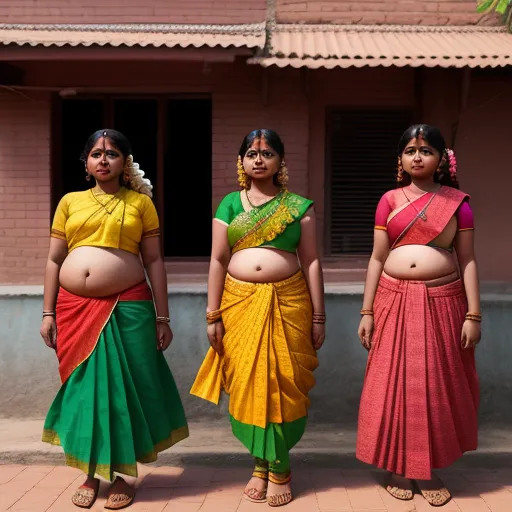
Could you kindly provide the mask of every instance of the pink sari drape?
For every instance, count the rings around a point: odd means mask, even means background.
[[[479,390],[473,349],[463,350],[460,344],[462,326],[467,308],[466,298],[460,280],[443,286],[427,287],[423,281],[402,281],[382,276],[374,303],[375,329],[368,361],[360,406],[356,455],[362,461],[412,479],[430,479],[432,468],[448,467],[465,452],[477,449],[477,413],[479,398]]]
[[[469,198],[467,194],[451,187],[442,186],[437,193],[426,194],[417,199],[393,217],[388,223],[387,229],[391,238],[395,240],[392,246],[394,248],[410,244],[427,245],[438,237],[464,201]],[[426,214],[426,221],[420,219],[418,211]]]

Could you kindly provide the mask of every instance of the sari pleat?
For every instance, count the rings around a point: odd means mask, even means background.
[[[66,455],[66,465],[78,468],[90,475],[97,474],[109,480],[113,479],[114,472],[137,477],[137,462],[151,462],[157,459],[157,453],[169,447],[188,436],[188,428],[178,391],[171,372],[162,353],[156,349],[156,322],[153,302],[148,300],[135,300],[140,294],[121,296],[99,336],[89,357],[75,368],[63,384],[48,413],[44,426],[43,441],[62,446]],[[82,298],[73,302],[78,303],[89,300]],[[88,311],[82,303],[79,311]]]
[[[461,349],[460,336],[467,305],[460,281],[429,289],[422,281],[403,281],[382,276],[374,304],[375,330],[366,371],[360,406],[356,455],[360,460],[409,478],[430,479],[432,468],[448,467],[465,452],[477,448],[477,414],[479,394],[473,349]]]
[[[226,332],[224,338],[224,353],[222,358],[210,347],[190,392],[195,395],[218,404],[222,389],[230,396],[229,409],[234,434],[249,450],[254,456],[273,462],[278,457],[287,457],[287,452],[301,437],[305,427],[309,402],[308,393],[315,383],[313,372],[319,363],[311,340],[312,308],[308,289],[302,273],[298,273],[288,279],[275,283],[250,283],[237,280],[227,275],[221,309]]]

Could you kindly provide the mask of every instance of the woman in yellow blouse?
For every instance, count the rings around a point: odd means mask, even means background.
[[[137,477],[137,462],[153,462],[158,452],[189,436],[182,404],[173,377],[162,353],[173,340],[169,317],[166,274],[161,253],[158,215],[151,199],[151,185],[131,156],[130,144],[124,135],[114,130],[101,130],[91,135],[82,154],[88,182],[94,177],[95,186],[89,190],[67,194],[58,204],[51,231],[50,247],[45,276],[43,320],[41,334],[46,344],[57,351],[62,386],[48,413],[44,428],[43,441],[63,446],[67,465],[82,469],[88,478],[72,497],[72,502],[79,507],[90,508],[97,497],[99,485],[98,475],[112,481],[115,473]],[[110,488],[105,509],[120,509],[132,504],[135,491],[123,478],[117,476]]]

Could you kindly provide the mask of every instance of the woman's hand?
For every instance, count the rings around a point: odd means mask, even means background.
[[[161,351],[165,351],[169,346],[173,338],[173,334],[169,324],[162,322],[157,322],[157,350]]]
[[[372,338],[374,330],[374,319],[372,315],[364,315],[361,319],[358,330],[358,335],[362,345],[369,351],[371,347]]]
[[[223,322],[220,320],[207,326],[207,334],[211,347],[216,351],[219,356],[222,356],[224,352],[223,339],[225,332]]]
[[[47,316],[43,318],[42,323],[40,330],[40,333],[46,345],[50,348],[56,350],[57,336],[57,330],[55,317],[51,316]]]
[[[481,326],[480,322],[475,321],[471,320],[465,320],[462,328],[461,341],[461,345],[463,349],[473,348],[477,344],[481,341]]]
[[[312,335],[313,345],[315,349],[315,350],[319,350],[322,346],[324,342],[325,338],[325,324],[315,323],[313,323],[312,330]]]

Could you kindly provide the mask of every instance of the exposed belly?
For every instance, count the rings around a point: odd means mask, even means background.
[[[276,282],[287,278],[296,273],[300,267],[296,254],[270,248],[259,248],[253,248],[245,249],[235,253],[232,257],[228,269],[228,273],[233,277],[242,281],[253,282]]]
[[[390,276],[398,279],[415,280],[432,280],[452,274],[457,271],[457,265],[454,255],[444,250],[422,245],[407,245],[395,249],[391,251],[385,263],[384,272]]]
[[[99,297],[112,295],[127,289],[145,280],[145,273],[140,259],[137,255],[117,249],[109,249],[89,246],[76,248],[67,256],[61,268],[59,277],[60,285],[68,291],[77,295],[88,297]]]

